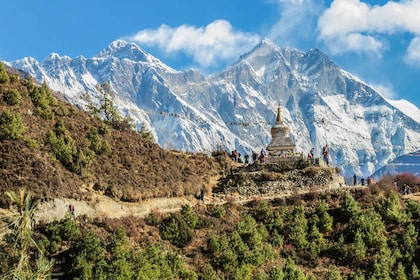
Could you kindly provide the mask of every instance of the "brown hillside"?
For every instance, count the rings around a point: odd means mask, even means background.
[[[71,105],[59,99],[44,85],[36,85],[15,71],[7,70],[7,77],[0,80],[0,116],[7,112],[20,117],[24,130],[19,137],[0,139],[0,192],[22,188],[26,188],[33,192],[35,196],[44,200],[63,197],[87,200],[91,198],[90,192],[84,192],[83,189],[91,189],[117,200],[128,201],[137,201],[154,197],[172,197],[198,194],[203,187],[208,192],[216,184],[219,177],[227,173],[233,163],[225,153],[210,158],[203,154],[183,153],[165,150],[154,144],[147,141],[138,133],[128,130],[117,130]],[[93,141],[87,136],[93,131],[108,130],[102,137],[109,145],[110,151],[96,153],[91,164],[80,171],[72,170],[54,156],[52,146],[48,140],[48,134],[57,130],[57,125],[60,121],[66,129],[63,135],[74,142],[73,147],[79,151],[91,151],[87,148]],[[48,94],[53,95],[54,101],[45,106],[36,101],[36,94],[42,87],[41,101],[48,98]],[[21,97],[20,102],[12,105],[8,102],[12,90],[18,91]],[[4,196],[0,196],[0,207],[5,206],[7,202]],[[0,73],[5,73],[5,67],[0,64]],[[74,156],[69,165],[76,166]]]

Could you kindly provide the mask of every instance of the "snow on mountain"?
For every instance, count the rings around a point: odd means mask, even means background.
[[[283,118],[291,130],[291,136],[297,147],[296,151],[305,154],[313,147],[319,157],[323,145],[329,145],[332,164],[341,168],[345,176],[355,174],[367,176],[397,157],[420,149],[420,110],[407,101],[390,101],[367,84],[340,68],[317,48],[304,52],[288,48],[281,48],[265,38],[254,49],[240,57],[237,62],[220,72],[205,77],[198,70],[176,71],[143,50],[135,44],[119,40],[113,42],[93,58],[78,57],[74,58],[52,54],[40,64],[31,57],[9,63],[14,67],[24,70],[40,81],[46,81],[51,88],[64,94],[71,103],[84,105],[79,95],[87,91],[95,91],[95,84],[107,82],[116,94],[115,105],[125,114],[131,114],[139,127],[144,124],[151,129],[157,141],[162,147],[187,151],[210,151],[222,146],[226,150],[238,149],[242,154],[257,151],[267,146],[271,139],[270,130],[276,118],[277,107],[281,105]]]
[[[394,176],[401,173],[409,173],[418,176],[420,175],[420,151],[409,153],[408,154],[400,156],[393,160],[389,162],[374,173],[370,176],[375,180],[377,180],[381,178],[386,175]]]

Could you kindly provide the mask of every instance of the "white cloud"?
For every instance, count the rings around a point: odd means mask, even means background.
[[[243,53],[248,51],[258,43],[260,39],[259,35],[238,31],[233,29],[230,23],[225,20],[216,20],[204,27],[196,27],[187,25],[183,25],[174,28],[166,25],[162,25],[156,29],[149,29],[140,31],[130,38],[141,44],[158,47],[164,52],[168,54],[173,54],[181,52],[192,57],[193,61],[201,67],[205,68],[218,65],[219,63],[232,60],[237,58]]]
[[[403,33],[420,34],[420,18],[418,14],[420,10],[420,0],[407,0],[399,2],[390,1],[382,6],[377,5],[371,6],[359,0],[334,0],[328,9],[326,9],[318,21],[319,39],[325,42],[332,52],[336,54],[348,52],[369,53],[380,56],[382,52],[388,48],[389,44],[384,39],[384,35],[392,35],[396,33]]]
[[[303,41],[307,39],[313,39],[315,35],[314,31],[316,24],[316,20],[322,12],[323,7],[319,5],[319,1],[313,0],[273,0],[272,2],[278,5],[279,13],[279,20],[271,27],[268,35],[266,36],[275,41],[279,42],[283,45],[292,46],[298,44],[298,41]]]
[[[392,85],[392,84],[387,83],[389,84],[375,84],[371,85],[372,87],[384,97],[391,100],[398,98],[398,96],[395,92]]]
[[[405,62],[410,65],[417,66],[415,67],[420,67],[420,37],[416,37],[412,39],[408,47],[407,52],[405,59]]]

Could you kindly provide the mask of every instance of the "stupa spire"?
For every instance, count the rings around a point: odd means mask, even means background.
[[[280,122],[284,121],[282,119],[281,112],[281,108],[279,104],[277,111],[277,115],[276,122]]]

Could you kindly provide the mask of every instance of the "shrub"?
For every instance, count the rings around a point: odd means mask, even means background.
[[[112,151],[111,150],[110,146],[106,139],[98,132],[100,131],[93,131],[95,130],[88,132],[87,138],[90,142],[90,149],[94,151],[97,154],[108,154]]]
[[[192,238],[193,234],[191,229],[182,217],[178,214],[173,214],[162,221],[160,228],[160,233],[162,238],[167,240],[171,242],[171,243],[179,248],[182,248],[189,244]]]
[[[192,271],[188,270],[182,258],[176,253],[161,246],[161,244],[154,244],[150,243],[143,249],[137,250],[133,255],[133,270],[136,274],[133,279],[193,279],[191,280],[197,279],[197,275]]]
[[[56,159],[68,169],[70,170],[72,169],[73,161],[73,154],[76,154],[77,148],[73,139],[69,136],[57,137],[57,135],[53,132],[49,132],[48,135],[48,143],[50,144],[52,148],[52,152]]]
[[[146,127],[144,123],[143,123],[140,130],[137,131],[138,134],[145,140],[152,143],[154,142],[154,138],[152,132],[148,129]]]
[[[0,84],[8,84],[10,81],[8,74],[5,67],[3,63],[0,62]]]
[[[33,103],[36,108],[35,112],[39,115],[46,119],[52,119],[54,115],[51,106],[55,106],[57,103],[56,99],[55,99],[51,90],[45,82],[44,82],[41,87],[35,87],[30,96]]]
[[[326,233],[332,231],[333,225],[333,220],[332,216],[328,213],[328,205],[325,201],[321,201],[318,206],[316,210],[316,213],[319,218],[317,225],[319,229],[322,233]]]
[[[299,269],[291,258],[287,258],[286,262],[283,268],[284,275],[284,279],[288,279],[303,280],[307,279],[307,278],[303,272]]]
[[[405,263],[411,263],[415,256],[415,254],[417,246],[418,232],[415,227],[411,222],[402,233],[401,244],[399,247],[401,251],[404,262]]]
[[[264,224],[268,224],[272,223],[274,218],[274,214],[273,210],[269,207],[268,202],[267,200],[263,200],[257,203],[259,204],[256,207],[254,215],[255,220]]]
[[[108,134],[109,132],[109,127],[105,124],[101,123],[98,128],[98,130],[97,130],[99,134],[103,136]]]
[[[187,205],[183,205],[181,210],[181,214],[183,218],[187,224],[191,229],[197,229],[201,227],[202,223],[202,222],[197,214],[190,206],[191,205],[185,204]]]
[[[57,242],[65,241],[69,241],[75,239],[80,236],[80,231],[75,220],[69,213],[63,220],[58,221],[54,221],[48,224],[45,229],[46,234],[49,238],[50,239]]]
[[[354,198],[354,197],[349,194],[345,196],[345,198],[341,205],[341,210],[343,218],[348,222],[351,218],[352,219],[356,218],[361,214],[362,210],[360,206]]]
[[[408,218],[402,210],[402,207],[400,203],[400,199],[397,193],[393,192],[390,192],[386,200],[381,201],[378,206],[380,212],[385,222],[386,221],[387,222],[400,224],[407,221]]]
[[[213,206],[210,212],[210,214],[214,217],[219,218],[223,218],[225,216],[226,212],[225,208],[223,206],[219,205],[214,205],[216,206]]]
[[[16,105],[20,103],[22,99],[22,97],[18,90],[14,89],[12,89],[5,93],[5,94],[3,97],[4,101],[9,105],[11,106]]]
[[[349,261],[353,262],[362,260],[366,255],[366,250],[367,250],[364,240],[363,242],[363,237],[360,231],[361,230],[357,230],[355,236],[354,235],[354,240],[350,247],[346,252],[346,255],[349,260]]]
[[[291,225],[290,225],[288,237],[297,250],[305,249],[307,247],[308,243],[307,234],[308,228],[307,219],[306,219],[304,210],[302,206],[295,208],[294,212],[293,213],[293,220]]]
[[[161,214],[156,210],[154,210],[150,212],[146,218],[146,223],[147,225],[156,226],[161,222]]]
[[[51,145],[52,153],[57,160],[64,166],[69,170],[78,174],[81,174],[83,170],[89,167],[95,159],[95,153],[88,148],[78,147],[72,137],[66,133],[66,129],[62,120],[56,121],[54,132],[49,132],[48,135],[47,143]]]
[[[417,220],[420,219],[420,202],[412,200],[410,200],[407,202],[406,209],[411,216],[412,218]]]
[[[69,270],[68,272],[71,279],[77,278],[86,279],[101,279],[106,269],[105,254],[105,250],[103,245],[100,239],[96,235],[93,231],[89,231],[84,234],[79,236],[74,242],[73,246],[71,247],[69,251],[67,263],[69,264]]]
[[[24,127],[20,117],[20,115],[16,114],[16,115],[8,111],[4,111],[0,116],[0,140],[14,140],[22,137],[22,135],[24,131]]]
[[[62,120],[58,120],[55,124],[54,129],[54,131],[57,137],[64,136],[66,132],[66,128],[64,122]]]
[[[129,243],[125,231],[121,228],[116,228],[112,234],[110,242],[107,247],[107,250],[110,255],[107,277],[113,279],[132,279],[134,275],[132,268],[131,259],[131,252]]]
[[[37,148],[38,146],[38,144],[36,140],[34,139],[26,139],[26,146],[30,148]]]

